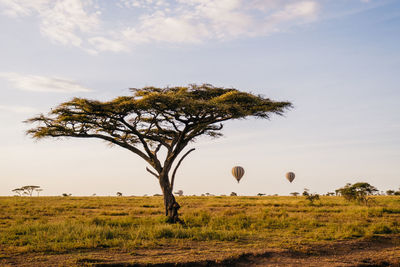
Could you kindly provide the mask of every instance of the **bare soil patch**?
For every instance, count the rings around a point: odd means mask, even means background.
[[[206,243],[193,242],[181,247],[177,250],[173,247],[162,247],[155,249],[139,249],[131,252],[114,249],[102,249],[79,251],[75,251],[65,254],[26,253],[12,256],[0,256],[0,266],[7,266],[125,266],[134,267],[192,266],[236,266],[240,267],[249,266],[400,266],[400,235],[392,235],[391,236],[379,237],[367,240],[351,240],[320,243],[292,249],[269,248],[263,249],[251,249],[235,248],[223,243],[210,245]]]

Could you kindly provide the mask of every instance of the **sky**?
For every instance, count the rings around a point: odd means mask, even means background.
[[[278,101],[291,101],[294,107],[283,116],[272,116],[270,120],[244,120],[225,122],[222,139],[201,138],[186,149],[197,148],[184,161],[177,173],[175,188],[187,195],[207,193],[218,195],[236,192],[240,195],[272,194],[287,195],[292,192],[302,192],[304,187],[321,194],[333,191],[347,183],[368,182],[383,191],[400,188],[400,1],[393,0],[116,0],[0,0],[0,195],[13,195],[12,189],[26,185],[40,185],[44,190],[40,195],[115,195],[117,191],[129,196],[161,193],[157,180],[145,170],[146,164],[141,158],[122,148],[109,146],[100,140],[50,139],[35,141],[24,134],[30,126],[22,121],[41,113],[46,113],[59,104],[74,97],[104,100],[130,94],[129,88],[148,86],[170,86],[207,83],[262,95]],[[245,167],[245,174],[239,185],[231,174],[231,168],[237,165]],[[297,176],[291,184],[285,178],[285,172],[293,171]]]

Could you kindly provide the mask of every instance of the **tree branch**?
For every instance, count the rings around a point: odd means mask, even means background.
[[[146,166],[146,170],[153,175],[158,179],[159,179],[159,177],[156,173],[152,171],[147,167]]]
[[[148,156],[138,149],[126,143],[120,142],[111,137],[104,135],[99,134],[95,134],[79,133],[80,134],[74,133],[68,133],[63,134],[62,133],[58,134],[48,134],[48,136],[57,137],[68,137],[89,138],[97,138],[105,140],[110,142],[111,143],[118,145],[129,150],[134,153],[138,155],[142,158],[147,162],[151,164],[153,164],[151,160]]]
[[[148,139],[157,142],[161,143],[163,145],[168,148],[169,146],[163,139],[149,134],[141,134],[138,130],[123,119],[120,121],[129,129],[135,134],[137,135],[140,140],[139,134],[144,139]],[[156,126],[157,126],[157,122],[153,122]]]
[[[152,161],[153,164],[150,165],[152,165],[154,164],[157,171],[159,171],[161,170],[161,166],[160,162],[157,157],[155,153],[154,154],[152,153],[151,152],[147,143],[147,142],[143,139],[148,137],[147,135],[143,135],[135,128],[137,127],[133,127],[122,118],[121,121],[124,125],[125,125],[138,137],[148,156]]]
[[[121,122],[124,124],[138,137],[142,144],[146,152],[150,158],[152,158],[152,154],[149,148],[147,143],[145,141],[143,137],[144,137],[136,128],[131,126],[123,119],[121,119]]]
[[[191,149],[184,154],[177,164],[173,172],[171,180],[171,190],[173,190],[174,183],[176,172],[179,167],[181,163],[188,154],[195,150],[195,148],[193,148]]]
[[[154,154],[157,154],[160,149],[162,145],[160,142],[154,151]]]

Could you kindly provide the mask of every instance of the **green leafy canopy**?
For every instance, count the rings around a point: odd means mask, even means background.
[[[162,168],[156,155],[161,146],[167,150],[167,158],[172,162],[187,144],[202,135],[217,137],[221,136],[222,122],[233,119],[243,119],[248,117],[269,118],[271,114],[282,115],[286,109],[291,107],[291,102],[277,102],[260,96],[230,88],[215,87],[208,84],[202,85],[191,85],[184,87],[169,87],[165,88],[147,87],[139,89],[131,89],[133,95],[118,97],[110,101],[103,102],[81,98],[75,98],[58,106],[47,115],[41,115],[28,119],[26,123],[39,123],[36,127],[27,131],[28,135],[38,139],[48,137],[66,137],[99,138],[128,149],[142,157],[148,162],[159,172]]]

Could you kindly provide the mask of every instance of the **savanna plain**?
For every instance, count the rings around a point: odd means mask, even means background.
[[[176,199],[181,204],[180,215],[185,224],[170,224],[165,221],[162,197],[0,197],[0,266],[298,266],[400,266],[400,196],[374,196],[369,206],[347,201],[338,196],[323,196],[312,204],[303,196],[292,197],[276,196],[246,197],[214,196],[181,196]]]

